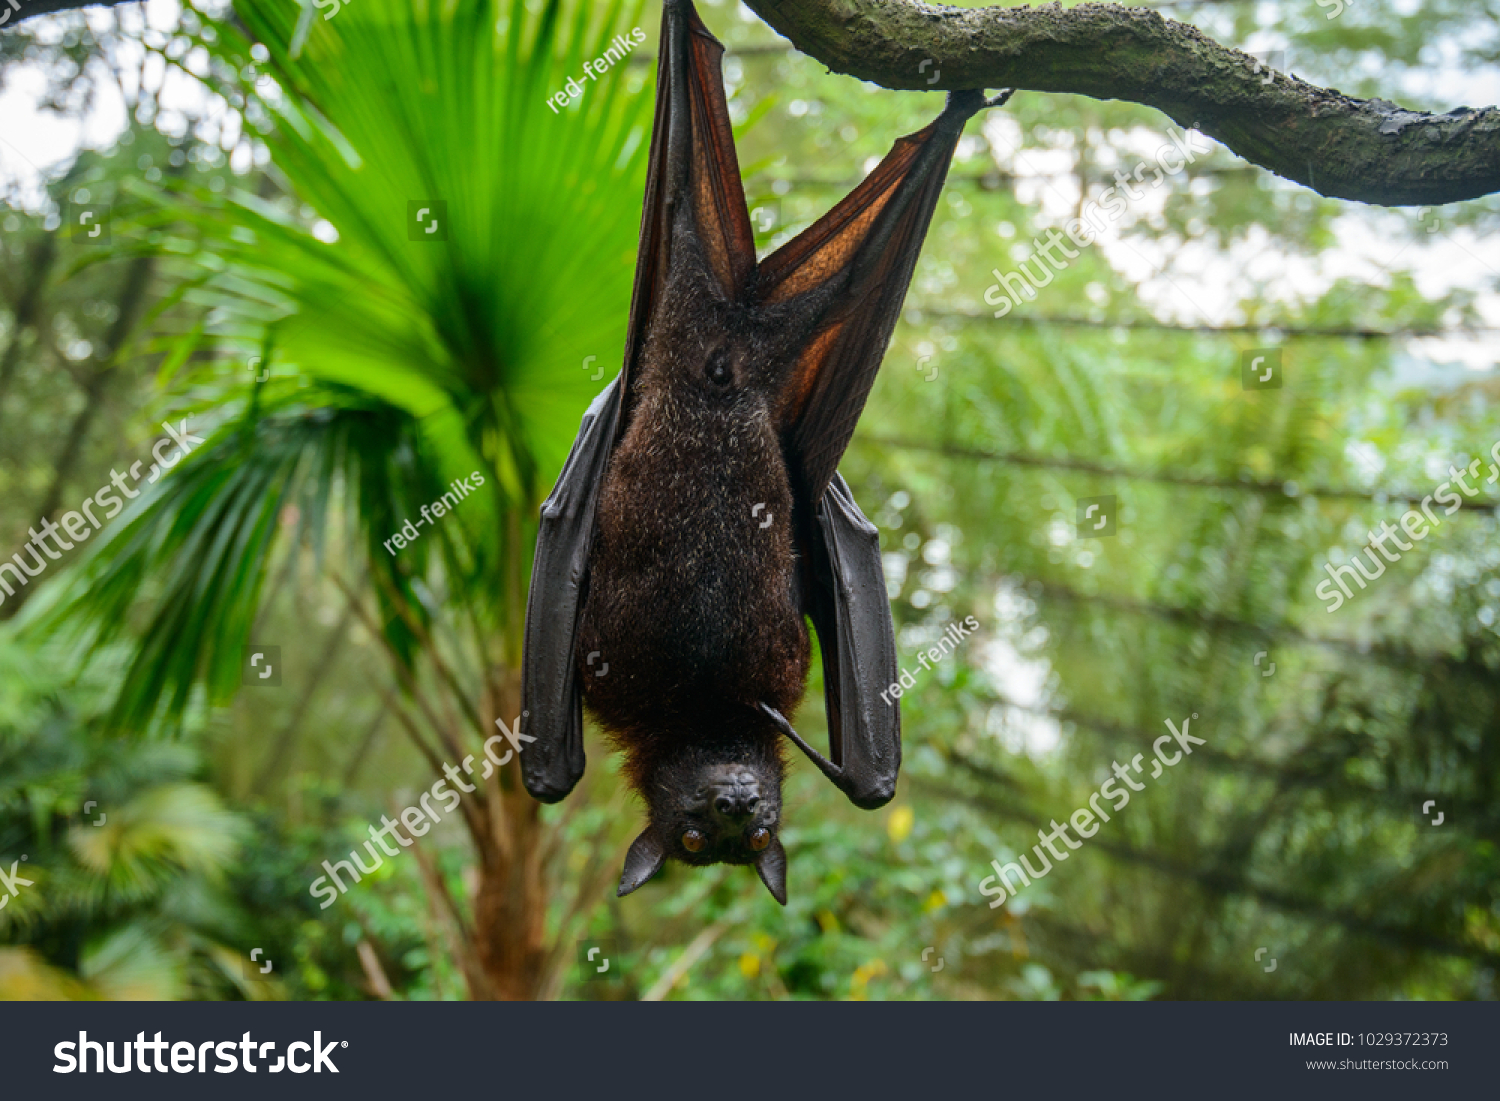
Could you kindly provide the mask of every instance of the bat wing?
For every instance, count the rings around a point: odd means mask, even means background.
[[[812,582],[806,589],[805,608],[818,634],[824,673],[826,711],[834,781],[856,805],[869,810],[887,803],[894,796],[901,758],[899,705],[888,692],[899,676],[894,635],[877,529],[861,512],[842,477],[835,472],[815,516],[818,531],[808,563]]]
[[[520,759],[526,789],[541,802],[551,803],[566,797],[581,777],[585,767],[581,689],[578,683],[575,650],[580,619],[587,593],[588,567],[600,489],[615,440],[620,408],[621,379],[617,377],[592,403],[583,418],[580,431],[553,492],[543,503],[527,608],[522,669],[522,728],[529,738]]]
[[[755,274],[755,249],[721,74],[722,44],[706,29],[689,0],[665,0],[663,11],[656,99],[636,271],[626,342],[619,430],[623,432],[634,397],[633,387],[650,328],[667,297],[669,277],[706,271],[712,292],[727,300],[738,298]],[[673,251],[690,248],[700,254],[687,263]]]
[[[953,92],[942,115],[922,131],[898,140],[890,153],[843,201],[761,264],[755,292],[763,306],[787,305],[806,334],[802,352],[782,393],[779,413],[797,497],[809,507],[821,500],[852,434],[894,329],[958,138],[967,119],[985,103],[980,91]]]
[[[799,599],[820,637],[831,755],[827,759],[805,743],[782,717],[766,709],[783,730],[855,804],[870,810],[893,797],[901,758],[899,705],[888,693],[899,672],[877,529],[863,516],[836,467],[850,440],[892,334],[955,147],[965,121],[985,103],[981,92],[952,93],[943,114],[924,130],[901,139],[873,172],[829,213],[761,264],[755,294],[765,307],[784,307],[805,334],[802,352],[783,391],[779,415],[799,521],[796,528],[803,562]]]
[[[871,810],[887,803],[895,793],[901,758],[899,704],[888,692],[898,678],[897,657],[877,528],[863,516],[842,477],[835,472],[817,510],[814,533],[804,540],[797,582],[798,606],[811,618],[818,635],[825,681],[825,703],[830,744],[828,759],[809,745],[780,713],[761,702],[761,709],[855,805]]]

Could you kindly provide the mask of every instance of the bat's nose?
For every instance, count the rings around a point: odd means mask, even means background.
[[[715,798],[714,807],[718,814],[724,818],[742,820],[752,815],[759,805],[760,797],[757,783],[746,786],[740,786],[723,791]]]

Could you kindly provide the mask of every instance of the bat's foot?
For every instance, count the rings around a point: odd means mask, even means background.
[[[976,89],[949,91],[946,106],[943,115],[948,119],[965,121],[981,110],[1002,105],[1008,101],[1014,93],[1015,89],[1008,89],[993,97],[986,98],[982,90]]]

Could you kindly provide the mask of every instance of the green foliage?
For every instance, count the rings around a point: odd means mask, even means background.
[[[183,296],[202,316],[170,344],[160,381],[183,399],[209,441],[97,545],[83,588],[57,616],[91,622],[100,645],[132,625],[127,612],[145,590],[154,598],[114,714],[122,727],[180,721],[200,684],[215,705],[234,694],[281,515],[295,503],[303,538],[321,551],[332,519],[349,525],[336,554],[368,563],[391,649],[409,666],[431,612],[412,587],[437,562],[454,596],[501,630],[515,657],[518,594],[490,579],[524,569],[526,552],[510,517],[533,512],[567,450],[583,398],[595,385],[579,367],[591,349],[605,362],[622,340],[622,318],[591,303],[626,301],[647,96],[623,94],[624,66],[616,66],[594,90],[598,110],[539,118],[535,110],[582,56],[595,56],[621,22],[618,4],[591,28],[583,7],[567,26],[559,3],[532,14],[523,4],[419,8],[393,1],[355,6],[336,23],[317,19],[299,36],[295,3],[252,4],[241,12],[268,60],[256,64],[249,43],[228,26],[202,26],[193,40],[214,57],[211,82],[261,126],[278,171],[299,201],[269,202],[247,191],[182,185],[174,199],[138,186],[155,211],[141,215],[133,239],[177,261]],[[385,541],[453,482],[478,471],[486,488],[399,563]],[[412,239],[408,200],[447,203],[445,241]],[[209,340],[226,356],[189,368],[189,353]],[[396,614],[403,598],[419,621]]]
[[[101,699],[100,685],[71,683],[56,674],[56,654],[46,661],[0,636],[0,659],[7,674],[0,689],[0,864],[20,863],[22,877],[29,879],[0,911],[0,935],[10,947],[0,949],[0,997],[151,999],[249,994],[232,944],[239,932],[238,917],[225,891],[225,879],[245,832],[244,823],[202,779],[196,752],[184,744],[124,742],[99,738],[97,716],[86,708]]]
[[[348,852],[369,836],[352,809],[341,818],[339,793],[332,784],[312,784],[302,793],[305,805],[318,811],[306,821],[292,821],[266,812],[256,816],[255,830],[234,878],[237,898],[271,952],[289,997],[304,1000],[347,1000],[373,997],[376,993],[358,954],[363,941],[399,997],[422,999],[460,996],[462,985],[443,947],[427,937],[433,933],[424,890],[414,858],[387,860],[378,871],[351,888],[335,910],[324,909],[308,889],[323,860],[348,859]],[[449,844],[440,859],[451,866],[463,862],[464,846]]]

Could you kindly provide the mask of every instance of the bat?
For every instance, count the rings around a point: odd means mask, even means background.
[[[778,903],[786,904],[786,854],[779,837],[784,735],[859,808],[878,808],[894,796],[901,755],[899,704],[879,697],[900,675],[876,527],[863,516],[838,468],[891,336],[956,144],[967,119],[987,103],[980,91],[954,92],[936,122],[905,138],[841,203],[762,262],[757,261],[721,75],[722,45],[707,31],[689,0],[665,0],[639,252],[621,374],[591,403],[555,488],[542,506],[525,627],[521,709],[529,739],[521,763],[526,789],[542,803],[564,799],[584,773],[583,702],[624,755],[624,775],[646,804],[649,821],[629,849],[617,894],[628,895],[658,873],[669,856],[691,865],[752,864]],[[825,756],[802,739],[789,721],[804,693],[810,658],[809,619],[820,640],[830,752]]]

